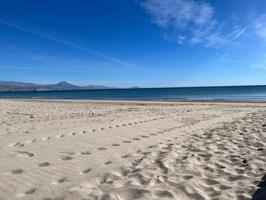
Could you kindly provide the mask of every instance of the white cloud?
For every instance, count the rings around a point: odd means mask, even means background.
[[[180,44],[187,43],[194,44],[203,43],[207,46],[217,46],[222,45],[228,42],[225,36],[224,36],[218,31],[220,26],[214,17],[215,9],[209,4],[205,2],[192,0],[145,0],[142,4],[146,11],[151,15],[153,22],[164,29],[168,35],[168,38],[174,40]]]
[[[201,26],[206,24],[206,22],[211,20],[214,11],[212,7],[204,2],[200,4],[190,0],[163,0],[165,1],[157,0],[148,0],[142,4],[147,10],[151,14],[153,18],[155,23],[162,27],[168,27],[173,25],[174,26],[181,29],[184,28],[191,23],[192,24],[197,26]]]

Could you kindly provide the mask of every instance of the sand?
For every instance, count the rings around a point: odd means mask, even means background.
[[[266,103],[198,102],[132,102],[36,100],[0,100],[0,199],[38,200],[61,199],[112,199],[117,200],[144,199],[176,199],[180,200],[197,199],[266,199],[263,195],[266,185],[263,181],[266,170],[266,107]]]

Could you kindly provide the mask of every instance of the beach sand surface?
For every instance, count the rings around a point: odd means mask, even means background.
[[[231,102],[145,102],[52,100],[0,100],[0,200],[14,199],[23,200],[53,200],[57,199],[78,200],[93,199],[106,200],[110,199],[114,200],[149,199],[155,200],[164,199],[190,200],[247,199],[266,199],[265,193],[266,153],[266,103]]]

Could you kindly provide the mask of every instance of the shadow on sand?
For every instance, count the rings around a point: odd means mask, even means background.
[[[252,195],[252,200],[266,200],[266,174],[265,174],[262,179],[258,186],[258,188],[256,192]]]

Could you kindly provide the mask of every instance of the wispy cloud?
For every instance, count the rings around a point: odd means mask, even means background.
[[[206,25],[206,22],[212,21],[214,10],[209,4],[205,3],[197,3],[191,0],[163,0],[165,1],[157,0],[148,0],[143,3],[143,5],[152,16],[155,22],[160,26],[167,28],[170,26],[174,26],[174,28],[182,29],[186,28],[190,24],[197,26],[201,26]]]
[[[243,34],[250,28],[251,24],[250,24],[245,27],[241,29],[239,29],[233,34],[232,41],[237,39]]]
[[[260,59],[262,60],[255,62],[257,61],[252,62],[248,61],[236,60],[232,60],[237,63],[243,64],[252,68],[260,69],[265,70],[266,70],[266,59],[264,58],[265,59]]]
[[[220,26],[214,16],[215,10],[211,5],[203,1],[187,0],[147,0],[142,3],[142,5],[145,9],[151,16],[154,23],[166,30],[167,37],[171,39],[176,40],[179,44],[188,43],[194,44],[203,43],[207,46],[214,46],[221,45],[228,42],[224,36],[220,34],[219,30]]]
[[[257,18],[254,22],[254,30],[257,36],[264,40],[266,43],[266,15],[261,15],[261,16]]]
[[[252,61],[236,59],[232,58],[228,58],[228,55],[222,55],[219,60],[219,62],[224,64],[228,64],[232,65],[234,63],[241,64],[241,65],[256,69],[266,70],[266,56],[261,56],[261,55],[256,59],[250,60]]]
[[[234,43],[246,34],[245,33],[254,33],[255,30],[256,35],[266,41],[266,15],[261,16],[257,16],[257,19],[246,23],[249,25],[236,25],[234,21],[230,17],[222,19],[218,19],[216,14],[219,10],[216,11],[212,5],[206,1],[194,0],[142,0],[142,6],[150,15],[152,19],[152,22],[156,24],[164,30],[165,38],[169,40],[173,40],[179,44],[201,44],[208,47],[222,47],[238,43]]]
[[[236,30],[233,34],[232,41],[237,39],[245,33],[249,31],[250,34],[252,34],[252,36],[262,39],[265,43],[266,41],[266,15],[264,14],[254,17],[256,18],[250,21],[249,25],[248,25],[243,28],[240,28]]]
[[[85,51],[93,55],[97,56],[115,63],[126,67],[133,68],[140,68],[140,66],[135,65],[119,59],[106,55],[98,52],[90,48],[83,46],[79,44],[75,43],[65,40],[51,36],[46,34],[31,30],[21,26],[11,23],[6,21],[0,20],[0,24],[2,24],[13,28],[18,30],[32,34],[46,39],[57,43],[60,44],[74,48],[84,51]]]
[[[21,66],[23,65],[19,66],[1,65],[0,63],[0,69],[5,70],[13,70],[30,71],[49,71],[68,72],[88,72],[88,67],[84,68],[78,67],[66,67],[66,66],[58,68],[58,66],[52,66],[48,68],[49,67],[37,67]],[[89,69],[93,69],[95,68],[91,68]]]

